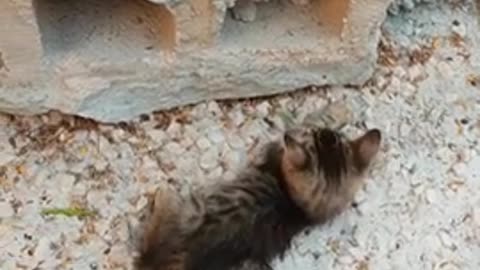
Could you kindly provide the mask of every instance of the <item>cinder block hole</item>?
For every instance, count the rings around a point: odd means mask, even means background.
[[[94,60],[114,62],[125,62],[137,59],[152,54],[159,55],[159,52],[173,50],[175,43],[175,18],[165,6],[151,3],[145,0],[34,0],[34,7],[46,59],[52,61],[70,61],[75,58],[81,61],[90,61]]]
[[[326,47],[337,44],[350,6],[350,0],[310,0],[308,4],[304,5],[295,5],[289,0],[271,0],[267,2],[261,1],[256,3],[256,17],[254,21],[248,22],[234,19],[232,9],[227,12],[219,42],[220,46],[249,48],[253,49],[270,48],[299,49],[315,49],[319,47]],[[242,1],[250,1],[248,0],[237,0],[236,5],[240,5]]]

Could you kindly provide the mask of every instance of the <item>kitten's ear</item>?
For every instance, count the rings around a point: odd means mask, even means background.
[[[376,129],[371,129],[362,136],[353,141],[353,147],[355,155],[355,161],[358,167],[363,170],[368,167],[373,158],[375,157],[379,150],[381,141],[381,134],[380,130]]]
[[[300,168],[304,166],[307,159],[307,155],[304,150],[300,143],[297,139],[298,131],[294,130],[289,131],[285,132],[283,140],[284,140],[284,161],[288,162],[289,165],[296,168]]]

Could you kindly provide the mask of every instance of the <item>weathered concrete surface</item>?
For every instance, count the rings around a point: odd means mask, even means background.
[[[0,110],[13,113],[32,114],[54,109],[109,122],[131,119],[139,114],[207,100],[269,95],[310,85],[339,84],[360,84],[370,78],[374,68],[380,25],[384,20],[390,0],[359,0],[263,1],[256,3],[253,21],[245,22],[233,19],[230,10],[238,2],[221,0],[143,0],[73,1],[36,0],[29,6],[23,1],[8,0],[0,2],[0,48],[2,63],[0,67]]]

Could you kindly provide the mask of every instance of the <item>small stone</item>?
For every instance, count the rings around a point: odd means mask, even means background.
[[[204,150],[210,148],[211,144],[209,140],[204,137],[200,137],[196,142],[196,145],[200,148],[198,149]]]
[[[232,109],[228,115],[229,115],[229,117],[232,121],[235,126],[238,127],[244,123],[245,121],[245,116],[240,107],[238,106],[237,106]]]
[[[214,115],[217,116],[222,114],[222,110],[221,109],[216,101],[209,101],[207,105],[207,110]]]
[[[181,146],[185,149],[187,149],[191,147],[194,143],[194,141],[189,137],[184,137],[180,143]]]
[[[179,155],[183,154],[185,150],[182,146],[175,142],[168,142],[164,147],[164,151],[165,151],[172,155]]]
[[[445,146],[440,148],[436,151],[436,156],[438,159],[439,160],[443,162],[441,163],[447,164],[451,164],[455,159],[455,155],[453,151],[449,148]]]
[[[184,131],[185,137],[186,137],[192,140],[196,140],[200,135],[197,129],[190,125],[186,125],[185,127],[184,125]]]
[[[352,256],[346,255],[342,255],[344,256],[339,256],[337,259],[338,263],[342,265],[350,265],[354,263],[354,258]]]
[[[426,200],[427,202],[431,204],[435,204],[436,200],[437,202],[437,198],[436,191],[433,189],[428,189],[425,194]]]
[[[0,218],[9,218],[14,216],[15,214],[15,212],[10,203],[3,201],[5,202],[0,202]]]
[[[0,166],[3,166],[10,162],[14,160],[16,156],[15,152],[11,145],[8,143],[0,143]]]
[[[438,234],[438,236],[443,246],[450,249],[454,249],[455,247],[455,245],[449,232],[445,230],[440,230]]]
[[[392,92],[401,92],[402,88],[401,90],[401,83],[400,79],[399,79],[396,77],[392,77],[390,83],[390,87],[392,90]]]
[[[388,80],[383,76],[378,76],[376,79],[376,86],[381,89],[382,89],[386,88],[389,82],[389,80]]]
[[[460,22],[456,21],[458,23],[454,23],[452,26],[452,31],[457,34],[461,37],[464,38],[466,36],[467,30],[465,24],[464,24]]]
[[[210,170],[214,168],[218,165],[218,152],[216,148],[211,148],[201,156],[200,161],[200,167],[205,170]]]
[[[73,186],[72,191],[71,189],[71,194],[74,196],[83,196],[88,193],[86,192],[88,191],[87,186],[85,183],[85,181],[81,181],[79,182]]]
[[[209,130],[207,135],[212,144],[217,145],[222,143],[225,141],[225,137],[221,129],[213,128]]]
[[[39,258],[49,258],[51,255],[52,257],[52,251],[50,247],[51,242],[50,241],[48,238],[48,237],[44,238],[41,238],[39,241],[37,246],[35,250],[35,256]]]
[[[166,140],[168,140],[168,137],[164,130],[158,129],[149,129],[148,131],[147,129],[147,134],[150,139],[157,144],[161,145],[165,143]]]
[[[59,111],[53,110],[54,111],[50,111],[48,114],[47,120],[48,124],[53,125],[58,125],[62,122],[61,121],[65,119],[65,117]]]
[[[404,122],[400,124],[400,134],[398,134],[402,137],[409,136],[409,135],[412,130],[412,126],[409,124]]]
[[[222,175],[223,174],[223,170],[222,167],[218,166],[218,167],[211,171],[207,176],[208,179],[215,180],[219,179]]]
[[[208,115],[207,104],[203,103],[197,104],[199,105],[194,106],[191,112],[191,114],[195,119],[199,119],[203,118]]]
[[[96,170],[99,171],[105,171],[109,164],[108,161],[102,158],[95,160],[94,164],[93,164]]]
[[[270,112],[271,108],[271,106],[269,102],[265,101],[256,106],[256,113],[258,117],[260,117],[264,118],[268,116]]]
[[[397,78],[402,79],[406,76],[407,73],[405,69],[401,66],[397,66],[393,69],[393,73]]]
[[[129,265],[130,261],[129,263],[130,258],[129,253],[125,246],[121,245],[115,245],[111,247],[111,250],[107,257],[107,260],[108,264],[112,267],[107,267],[111,269],[120,268],[121,265],[122,266]]]
[[[480,228],[480,207],[479,209],[478,207],[473,209],[473,220],[478,228],[479,226]]]
[[[423,70],[420,65],[416,64],[409,68],[408,72],[408,76],[410,81],[414,81],[421,77],[423,72]]]
[[[228,134],[228,138],[227,142],[231,148],[235,150],[236,149],[240,149],[245,148],[245,143],[241,138],[241,137],[236,134],[230,134],[229,136]]]
[[[456,176],[466,176],[466,175],[468,172],[468,168],[466,164],[462,162],[458,162],[460,163],[456,163],[452,168]]]
[[[180,124],[176,121],[172,121],[168,127],[166,131],[169,136],[174,138],[179,137],[183,134],[182,129],[182,125]]]
[[[247,153],[244,151],[239,150],[237,151],[230,151],[225,154],[224,158],[226,165],[230,168],[236,169],[237,168],[245,164],[247,160]]]
[[[342,102],[336,102],[331,104],[323,110],[312,113],[306,116],[304,122],[310,124],[318,126],[323,124],[324,126],[336,129],[340,128],[344,126],[352,120],[353,114],[351,110]]]
[[[71,191],[72,191],[74,183],[75,183],[75,176],[71,174],[61,173],[56,175],[55,175],[52,180],[55,184],[59,186],[62,192],[67,193]]]
[[[124,140],[127,134],[123,129],[117,128],[112,130],[111,135],[114,141],[118,142]]]
[[[453,76],[453,71],[451,66],[446,62],[439,62],[437,66],[436,66],[440,74],[445,77],[449,77]]]

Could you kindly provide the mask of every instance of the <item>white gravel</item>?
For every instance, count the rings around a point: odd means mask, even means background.
[[[455,269],[480,270],[480,152],[480,37],[476,20],[471,14],[471,5],[454,10],[432,7],[416,8],[410,13],[390,18],[385,27],[385,45],[378,71],[370,83],[358,90],[341,88],[319,89],[257,101],[220,103],[210,102],[168,113],[155,114],[130,126],[101,126],[91,129],[70,130],[54,125],[68,118],[55,115],[36,117],[0,117],[0,269],[130,269],[132,234],[149,196],[159,184],[170,183],[182,191],[190,186],[230,178],[252,155],[255,146],[276,136],[286,123],[288,117],[301,121],[312,115],[329,124],[343,126],[346,133],[355,134],[368,127],[381,128],[385,138],[382,152],[365,188],[357,197],[358,207],[348,211],[329,225],[309,232],[295,241],[295,247],[285,260],[277,263],[276,269],[380,269]],[[89,210],[92,215],[84,218],[41,214],[47,208],[75,208]]]

